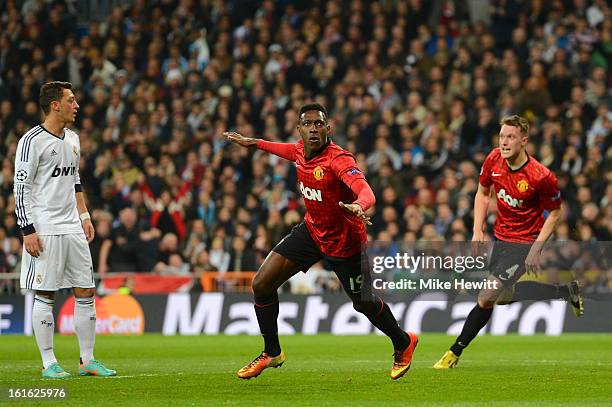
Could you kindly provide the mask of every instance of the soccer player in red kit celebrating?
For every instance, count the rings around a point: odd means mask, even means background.
[[[238,371],[238,377],[245,379],[256,377],[267,367],[279,367],[285,362],[285,354],[281,349],[278,337],[277,317],[279,313],[278,288],[299,271],[306,271],[314,264],[324,258],[331,264],[345,291],[352,300],[354,308],[365,315],[373,325],[387,335],[392,341],[395,350],[391,378],[397,379],[405,374],[410,367],[413,353],[418,341],[417,335],[411,332],[406,333],[399,326],[388,306],[379,298],[372,295],[368,285],[370,280],[368,259],[362,247],[367,240],[365,224],[371,224],[370,219],[365,213],[375,202],[375,197],[352,155],[331,141],[328,135],[330,128],[326,109],[319,104],[307,104],[300,108],[297,129],[302,139],[296,143],[277,143],[246,137],[234,132],[223,133],[229,141],[245,147],[253,146],[286,159],[295,163],[300,191],[304,198],[306,213],[304,221],[292,229],[290,233],[274,247],[259,269],[252,283],[257,318],[264,341],[264,350],[258,357]]]
[[[489,288],[480,291],[477,303],[466,319],[462,331],[452,346],[433,367],[438,369],[455,368],[462,352],[489,320],[495,304],[506,304],[521,300],[566,299],[578,317],[583,314],[583,299],[576,281],[560,285],[547,284],[534,281],[517,281],[526,272],[537,274],[539,267],[539,257],[545,243],[554,231],[560,219],[562,200],[556,177],[549,169],[527,154],[526,149],[529,132],[529,122],[520,116],[514,115],[500,120],[499,147],[494,149],[484,161],[480,175],[480,183],[475,197],[474,211],[473,242],[484,242],[483,227],[487,213],[491,188],[496,192],[498,214],[494,227],[495,242],[489,266]],[[544,220],[544,211],[548,211],[548,216]]]

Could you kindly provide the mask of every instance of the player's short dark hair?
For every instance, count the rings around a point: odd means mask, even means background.
[[[326,120],[328,119],[328,115],[327,111],[325,107],[318,103],[312,103],[310,104],[306,104],[301,107],[299,111],[298,117],[301,117],[305,112],[313,110],[319,111],[323,113]]]
[[[528,135],[530,126],[528,120],[518,115],[511,115],[513,116],[508,116],[501,119],[500,123],[500,127],[506,125],[520,128],[521,132],[525,135]]]
[[[53,81],[43,84],[40,90],[39,99],[39,104],[44,113],[48,114],[50,110],[50,106],[51,102],[56,101],[61,101],[63,94],[64,89],[72,90],[72,85],[70,82]]]

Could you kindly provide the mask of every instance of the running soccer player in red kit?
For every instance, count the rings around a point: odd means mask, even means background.
[[[324,258],[331,264],[345,291],[351,299],[355,310],[365,315],[373,325],[390,338],[395,350],[391,378],[398,379],[408,371],[418,339],[416,334],[403,331],[387,305],[379,298],[372,295],[368,288],[370,279],[367,255],[363,251],[362,246],[367,240],[365,224],[370,224],[370,218],[364,213],[375,204],[375,197],[352,155],[331,141],[328,136],[330,128],[326,109],[319,104],[307,104],[300,108],[297,129],[302,139],[296,143],[277,143],[246,137],[234,132],[223,133],[230,142],[246,147],[253,146],[286,159],[295,163],[300,191],[304,198],[306,213],[304,220],[273,248],[259,269],[252,283],[256,315],[264,341],[264,351],[251,362],[238,371],[238,377],[248,379],[258,376],[265,368],[281,366],[286,359],[279,342],[277,322],[279,311],[278,288],[291,277],[300,271],[306,272],[312,265]]]
[[[529,122],[520,116],[514,115],[500,120],[499,147],[494,149],[484,161],[480,175],[480,183],[475,197],[474,211],[473,242],[484,242],[483,228],[487,212],[492,186],[496,194],[498,212],[494,228],[495,242],[491,256],[488,280],[493,282],[488,286],[495,288],[481,290],[476,305],[469,314],[464,324],[462,331],[452,346],[433,367],[437,369],[455,368],[463,351],[490,319],[495,304],[506,304],[521,300],[565,299],[571,305],[576,316],[583,315],[583,299],[576,281],[566,284],[556,285],[530,281],[517,282],[525,272],[537,273],[539,269],[539,257],[545,243],[553,233],[560,219],[562,200],[556,177],[549,169],[527,154],[526,148],[529,132]],[[544,211],[548,211],[548,216],[544,220]]]

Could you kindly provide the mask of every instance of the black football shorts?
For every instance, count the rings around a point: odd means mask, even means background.
[[[310,267],[319,261],[324,260],[331,269],[335,272],[347,294],[352,297],[362,294],[362,288],[371,287],[370,280],[369,264],[367,254],[362,252],[348,258],[342,258],[325,255],[320,251],[312,237],[306,225],[302,222],[294,227],[289,234],[282,239],[272,250],[279,254],[297,264],[301,272],[307,272]]]
[[[525,262],[532,245],[531,243],[514,243],[497,240],[493,244],[493,248],[489,265],[489,270],[490,274],[498,278],[504,286],[511,286],[515,284],[526,271]]]

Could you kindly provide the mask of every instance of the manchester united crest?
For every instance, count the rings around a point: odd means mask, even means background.
[[[323,169],[319,166],[317,166],[313,171],[313,175],[316,180],[320,180],[324,177],[324,173]]]
[[[523,193],[527,191],[529,187],[527,180],[521,180],[517,182],[517,187],[520,192]]]

